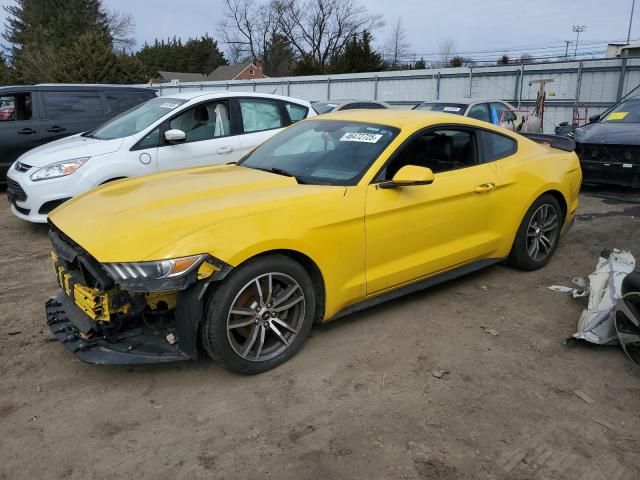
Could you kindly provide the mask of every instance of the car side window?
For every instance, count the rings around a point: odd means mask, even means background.
[[[285,123],[282,117],[278,103],[274,101],[266,99],[250,98],[252,99],[239,99],[240,108],[244,133],[250,133],[285,127]]]
[[[0,122],[13,121],[24,121],[32,119],[32,108],[31,93],[17,93],[15,94],[4,95],[0,96]]]
[[[168,129],[175,129],[183,131],[186,135],[186,139],[185,143],[209,140],[230,135],[230,121],[229,110],[226,102],[211,102],[200,104],[188,109],[169,121]]]
[[[398,152],[383,170],[376,180],[380,181],[391,180],[396,173],[403,167],[407,165],[415,165],[430,168],[435,174],[473,166],[479,164],[474,133],[469,130],[448,128],[431,130],[415,137]]]
[[[359,108],[366,109],[383,109],[386,108],[382,105],[377,103],[369,102],[361,102]]]
[[[502,118],[503,112],[509,109],[505,104],[498,102],[493,102],[490,104],[491,112],[491,123],[498,125],[500,125]]]
[[[100,98],[97,92],[85,91],[42,91],[42,97],[47,118],[52,119],[64,119],[67,117],[83,117],[88,118],[102,116],[104,112]]]
[[[150,99],[156,97],[153,95],[149,95],[145,93],[137,92],[118,92],[106,91],[104,94],[108,104],[113,113],[118,114],[130,109],[131,108]]]
[[[517,150],[517,142],[511,138],[495,133],[486,131],[482,131],[483,157],[484,162],[488,162],[500,159],[514,154]]]
[[[487,103],[481,103],[472,106],[467,116],[476,119],[487,122],[491,122],[490,117],[488,105]]]
[[[153,148],[159,146],[160,142],[160,128],[155,128],[141,140],[136,146],[136,150],[149,148]]]
[[[306,118],[308,112],[308,108],[298,104],[286,102],[285,107],[287,111],[291,121],[291,123],[295,123],[305,118]]]
[[[363,108],[360,105],[362,104],[358,102],[351,102],[353,103],[348,103],[339,108],[340,111],[346,110],[357,109]]]

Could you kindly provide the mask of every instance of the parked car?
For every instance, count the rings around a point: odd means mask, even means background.
[[[33,148],[51,141],[91,129],[116,115],[156,96],[155,90],[147,88],[99,85],[78,85],[44,84],[32,86],[18,86],[0,87],[0,184],[6,184],[6,172],[10,166],[20,155]]]
[[[602,184],[612,184],[640,189],[640,97],[634,97],[626,100],[601,114],[592,116],[589,123],[576,129],[573,134],[576,144],[576,152],[580,159],[585,183]]]
[[[199,91],[155,98],[85,133],[56,141],[30,151],[23,155],[8,172],[9,183],[7,191],[13,213],[23,219],[33,222],[46,222],[48,213],[64,202],[98,185],[118,179],[195,166],[237,161],[254,147],[285,127],[315,113],[308,102],[287,97],[266,94],[233,92],[211,93]]]
[[[460,100],[437,100],[424,102],[414,107],[415,110],[422,110],[448,113],[465,116],[505,127],[514,131],[520,131],[522,124],[523,118],[514,112],[515,108],[508,103],[501,100],[486,100],[465,98]]]
[[[349,100],[337,100],[322,102],[320,101],[312,102],[312,106],[317,113],[320,114],[345,110],[358,109],[386,109],[391,108],[388,104],[382,101],[372,100],[358,100],[353,99]]]
[[[205,351],[229,370],[256,374],[279,365],[300,349],[314,322],[325,322],[354,311],[508,259],[513,266],[526,270],[540,269],[552,258],[562,231],[570,226],[577,212],[581,173],[571,139],[539,136],[551,146],[540,145],[520,135],[470,118],[403,110],[336,112],[300,122],[263,143],[236,164],[184,170],[106,184],[60,207],[50,214],[51,238],[60,293],[45,305],[49,324],[56,337],[83,361],[98,363],[155,363],[196,358],[199,336]]]

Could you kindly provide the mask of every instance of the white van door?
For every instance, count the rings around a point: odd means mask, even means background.
[[[217,100],[199,104],[186,110],[168,122],[165,129],[179,130],[185,132],[185,141],[178,144],[168,144],[161,139],[157,152],[158,171],[164,171],[199,166],[227,163],[237,161],[242,157],[239,135],[231,135],[230,110],[228,100]]]

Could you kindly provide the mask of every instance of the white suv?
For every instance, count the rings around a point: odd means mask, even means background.
[[[250,150],[287,126],[309,116],[316,115],[309,102],[288,97],[267,94],[236,92],[208,93],[199,91],[194,93],[182,93],[153,99],[126,112],[91,131],[58,140],[29,151],[21,156],[9,169],[7,193],[13,213],[20,218],[33,222],[45,223],[49,212],[62,203],[100,184],[122,178],[140,176],[168,170],[238,161]]]

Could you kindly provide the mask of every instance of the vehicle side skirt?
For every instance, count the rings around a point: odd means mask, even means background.
[[[429,288],[496,264],[502,262],[503,258],[485,259],[466,264],[460,267],[425,279],[386,293],[365,300],[347,307],[326,321],[331,321],[351,314],[409,294]]]

